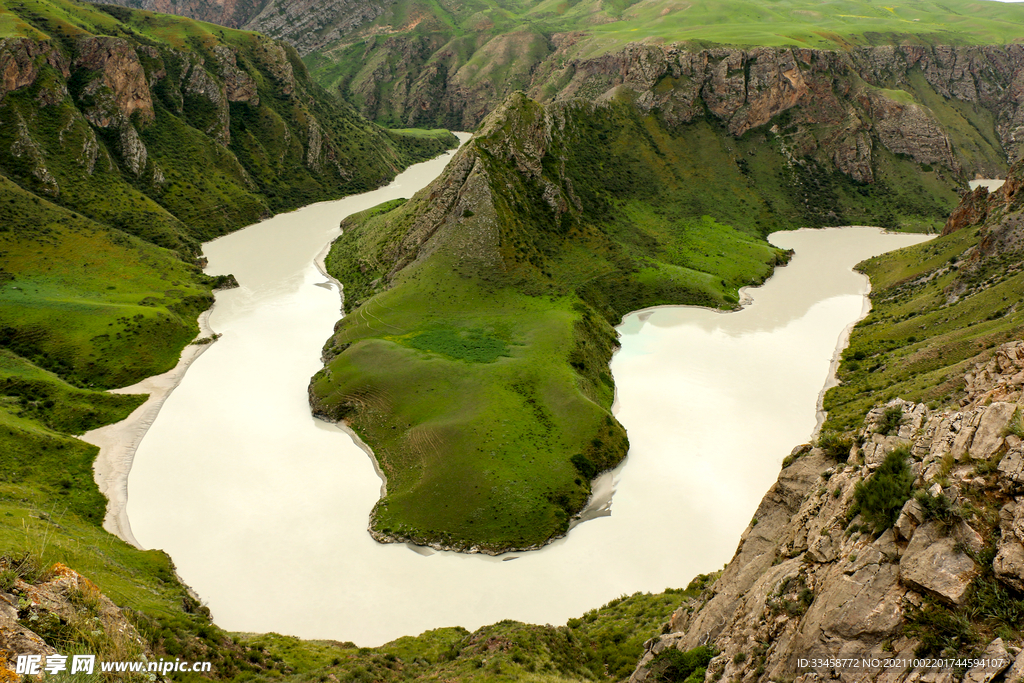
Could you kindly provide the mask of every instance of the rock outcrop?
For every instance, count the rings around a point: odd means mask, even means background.
[[[1024,409],[1019,366],[1023,342],[1003,344],[991,361],[972,369],[962,410],[939,412],[897,399],[871,412],[848,460],[835,461],[819,448],[800,447],[761,503],[724,573],[699,600],[691,600],[674,613],[668,633],[647,643],[647,651],[630,681],[645,681],[669,647],[684,650],[711,644],[718,653],[707,669],[706,680],[794,680],[806,683],[828,679],[898,681],[952,680],[954,666],[929,669],[901,663],[922,655],[940,656],[922,637],[944,637],[922,621],[925,615],[951,613],[963,605],[977,604],[979,591],[1002,589],[1019,602],[1024,585],[1024,480],[1019,473],[1024,451],[1018,434],[1020,410]],[[883,469],[882,458],[897,450],[904,455],[915,493],[902,501],[895,524],[876,535],[866,521],[868,500],[857,493]],[[1001,660],[1001,666],[968,666],[964,680],[989,681],[1013,666],[1007,680],[1017,681],[1024,666],[1024,644],[1018,639],[985,641],[977,630],[970,641],[957,643],[943,655]],[[800,662],[848,658],[891,661],[893,665],[859,668]],[[899,409],[901,424],[887,436],[883,416]]]
[[[50,640],[88,638],[97,643],[102,642],[125,659],[150,654],[147,643],[124,613],[91,581],[59,562],[44,572],[40,578],[28,581],[19,576],[13,580],[8,592],[0,591],[0,681],[23,680],[15,672],[17,657],[23,655],[40,655],[44,658],[59,653],[44,637]],[[0,571],[16,576],[25,572],[24,568],[8,558],[1,558]]]

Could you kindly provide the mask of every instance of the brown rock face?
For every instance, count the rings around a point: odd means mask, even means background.
[[[96,96],[99,102],[87,115],[91,114],[90,121],[101,127],[109,127],[118,113],[128,117],[137,112],[146,120],[154,119],[153,103],[146,74],[137,54],[128,42],[120,38],[103,36],[90,36],[80,39],[76,44],[77,55],[72,66],[100,72],[100,77],[92,80],[86,86],[83,93]]]
[[[103,4],[127,6],[168,14],[173,14],[236,28],[240,27],[267,4],[267,0],[137,0],[133,1],[113,0],[98,0],[98,4]]]
[[[69,66],[66,59],[52,45],[23,38],[7,38],[0,41],[0,102],[7,93],[25,87],[34,83],[42,66],[47,64],[58,70],[65,78],[69,76]]]

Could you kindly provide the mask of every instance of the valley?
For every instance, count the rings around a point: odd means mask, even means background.
[[[109,658],[177,656],[214,662],[215,678],[247,680],[775,680],[840,675],[797,670],[796,651],[1006,655],[1000,681],[1021,677],[1020,589],[1018,367],[1022,93],[1021,7],[991,2],[837,3],[830,14],[796,0],[775,3],[577,2],[211,2],[23,0],[0,3],[0,681],[13,675],[13,642],[43,654],[88,650]],[[310,351],[279,380],[310,386],[287,410],[346,423],[368,446],[387,483],[358,542],[407,561],[432,561],[403,547],[510,571],[568,547],[610,518],[592,519],[565,535],[594,492],[629,469],[635,429],[614,406],[618,325],[629,312],[672,303],[733,311],[749,287],[791,267],[779,231],[857,224],[940,237],[863,263],[874,309],[853,331],[823,404],[828,416],[815,442],[784,453],[809,435],[789,437],[757,461],[784,465],[721,575],[675,565],[686,591],[584,598],[558,613],[565,626],[531,626],[507,620],[506,610],[476,621],[427,606],[449,624],[378,647],[224,631],[176,573],[177,554],[138,550],[101,530],[106,503],[92,476],[96,449],[75,436],[127,417],[146,397],[106,392],[172,368],[217,290],[248,285],[225,272],[207,275],[202,243],[281,213],[382,186],[408,166],[456,145],[447,128],[475,133],[429,186],[347,217],[324,266],[345,287],[344,317]],[[277,568],[260,586],[292,581],[314,588],[336,565],[303,580],[280,551],[253,562]],[[954,593],[914,569],[931,537],[941,574],[964,590]],[[866,493],[886,476],[901,486],[881,517]],[[668,540],[693,525],[670,513],[655,529]],[[272,404],[253,395],[244,411],[274,422]],[[241,371],[271,381],[272,365],[256,360]],[[985,177],[1007,180],[993,193],[967,184]],[[847,575],[868,579],[870,591],[849,593]],[[317,619],[303,608],[316,597],[290,601],[298,619]],[[714,539],[728,551],[743,520]],[[303,545],[325,544],[317,517]],[[884,620],[857,611],[879,603],[889,609]],[[183,542],[211,516],[186,523]],[[324,425],[321,436],[348,438]],[[255,587],[241,604],[261,601]]]

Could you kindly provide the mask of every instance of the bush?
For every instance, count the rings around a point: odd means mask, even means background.
[[[963,610],[954,611],[944,606],[930,602],[919,608],[912,608],[907,615],[907,622],[904,629],[906,634],[920,639],[920,643],[914,653],[919,657],[938,656],[959,657],[967,657],[975,652],[975,647],[980,641],[980,636],[968,617]]]
[[[826,455],[840,462],[846,462],[853,446],[853,439],[844,435],[835,432],[827,431],[822,431],[819,436],[817,442],[817,447],[821,449]]]
[[[893,406],[885,409],[880,423],[878,427],[878,433],[888,436],[895,434],[903,423],[903,410],[898,406]]]
[[[917,491],[914,497],[923,508],[926,520],[937,520],[947,527],[952,525],[959,519],[963,517],[962,513],[945,494],[941,493],[937,496],[933,496],[926,491]]]
[[[673,648],[669,648],[656,655],[646,667],[651,673],[647,680],[671,683],[697,683],[703,681],[707,666],[717,653],[711,646],[700,646],[685,652]]]
[[[855,489],[855,512],[859,512],[875,534],[880,533],[894,524],[903,506],[911,496],[913,477],[907,462],[909,451],[906,447],[900,447],[888,454],[882,464],[871,477],[858,483]]]
[[[582,454],[577,454],[572,456],[570,460],[576,469],[582,476],[588,480],[592,480],[597,474],[597,468],[591,460]]]

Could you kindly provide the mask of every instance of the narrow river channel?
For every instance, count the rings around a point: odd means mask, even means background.
[[[610,514],[579,524],[567,537],[542,550],[495,558],[425,551],[374,542],[366,532],[367,516],[380,492],[380,482],[366,453],[338,428],[311,418],[306,393],[309,378],[320,368],[320,350],[339,316],[339,292],[313,265],[314,257],[337,235],[340,218],[394,197],[409,196],[438,175],[450,155],[415,167],[381,190],[284,214],[205,245],[209,273],[234,273],[242,287],[220,293],[208,324],[223,337],[193,363],[178,388],[168,397],[136,454],[128,485],[128,519],[141,546],[167,550],[183,578],[209,605],[218,624],[228,630],[281,633],[374,645],[432,628],[459,625],[470,629],[504,619],[560,624],[622,594],[683,586],[696,574],[717,569],[732,556],[741,533],[792,447],[807,440],[815,426],[816,403],[842,331],[864,313],[866,280],[850,270],[861,259],[922,240],[866,228],[776,233],[772,243],[797,250],[795,258],[762,288],[746,291],[753,303],[730,315],[696,308],[670,307],[630,314],[620,328],[623,346],[611,365],[618,388],[617,415],[629,432],[632,448],[626,463],[605,480],[615,488]]]

